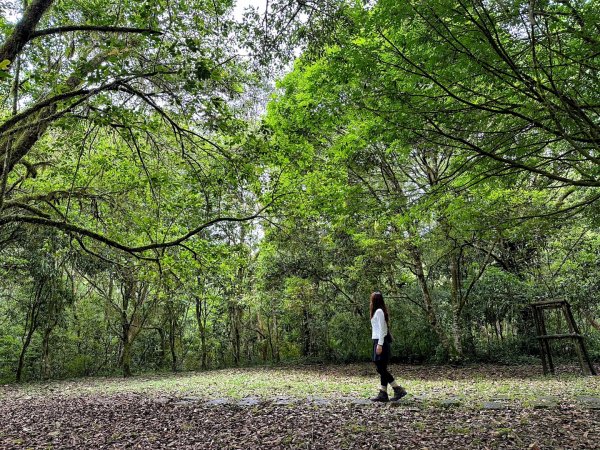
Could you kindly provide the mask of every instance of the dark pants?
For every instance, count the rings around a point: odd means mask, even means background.
[[[381,378],[381,386],[387,386],[387,384],[393,382],[394,378],[387,369],[388,364],[391,354],[391,346],[389,342],[384,341],[384,343],[382,346],[382,353],[379,355],[376,354],[377,340],[373,338],[373,354],[372,359],[374,363]]]
[[[380,360],[378,361],[374,361],[375,365],[376,365],[377,371],[380,375],[381,382],[381,386],[386,387],[388,383],[392,383],[394,380],[394,378],[388,370],[387,371],[388,361],[386,360]]]

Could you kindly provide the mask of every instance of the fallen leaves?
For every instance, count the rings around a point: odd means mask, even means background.
[[[573,409],[504,411],[463,409],[443,409],[429,408],[414,410],[367,405],[358,406],[347,402],[335,401],[325,405],[299,402],[289,405],[277,405],[269,401],[262,401],[258,405],[244,406],[237,404],[208,405],[199,401],[176,404],[181,398],[155,398],[146,395],[121,393],[107,396],[92,395],[73,398],[66,402],[56,397],[10,400],[0,405],[0,422],[2,426],[0,448],[112,448],[176,448],[180,449],[239,448],[267,449],[300,448],[326,449],[339,448],[528,448],[532,450],[555,447],[558,442],[563,448],[582,449],[600,448],[600,411]]]
[[[534,368],[469,367],[451,370],[444,367],[393,366],[399,376],[420,393],[425,400],[395,407],[362,402],[354,392],[361,393],[376,386],[376,377],[367,364],[341,367],[323,366],[305,368],[251,369],[128,379],[98,379],[51,383],[52,391],[47,384],[3,387],[0,408],[0,449],[50,448],[75,449],[88,448],[267,449],[308,448],[312,449],[477,448],[527,448],[537,450],[552,448],[585,449],[600,449],[600,410],[582,407],[571,394],[583,395],[584,400],[591,402],[589,395],[598,392],[598,380],[593,378],[537,378]],[[519,384],[557,395],[557,406],[547,409],[534,409],[517,405],[503,406],[513,400],[512,389]],[[457,394],[472,400],[451,408],[436,407],[436,400],[450,398]],[[481,409],[482,400],[492,400],[502,404],[503,408]],[[223,389],[233,385],[242,399],[227,396]]]

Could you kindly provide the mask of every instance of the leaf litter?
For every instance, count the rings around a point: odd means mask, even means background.
[[[442,367],[394,367],[405,383],[431,397],[452,396],[459,393],[461,387],[470,389],[463,404],[454,408],[444,408],[426,402],[416,407],[355,403],[347,392],[356,392],[358,398],[366,397],[360,382],[373,389],[375,378],[368,365],[291,367],[276,369],[241,369],[157,377],[142,377],[125,380],[109,379],[82,380],[0,388],[0,449],[71,449],[92,448],[115,449],[169,448],[186,449],[284,449],[301,448],[322,449],[463,448],[600,449],[600,410],[581,408],[569,395],[579,392],[597,396],[597,378],[572,376],[547,378],[537,377],[532,368],[504,369],[500,367],[484,367],[458,370]],[[566,392],[551,392],[558,400],[556,407],[536,410],[525,403],[511,402],[510,388],[518,383],[530,383],[535,393],[561,385],[570,386]],[[239,397],[221,396],[219,389],[212,398],[199,394],[207,383],[217,387],[228,384],[238,387]],[[316,381],[326,392],[302,390],[291,403],[279,402],[282,396],[290,397],[290,389],[276,386],[291,386],[292,390],[301,382],[309,385]],[[504,409],[482,409],[473,405],[498,395],[499,390],[510,400]],[[263,374],[276,388],[263,389],[268,383],[255,383]],[[344,396],[336,395],[330,383],[337,383]],[[350,383],[360,383],[355,389],[346,389]],[[191,380],[199,383],[198,390],[191,386]],[[315,402],[315,398],[328,400]]]

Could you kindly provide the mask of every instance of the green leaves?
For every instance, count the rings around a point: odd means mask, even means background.
[[[207,80],[211,77],[212,71],[207,60],[202,59],[195,62],[195,67],[194,71],[196,76],[199,81]]]
[[[9,67],[11,63],[12,62],[6,59],[0,62],[0,79],[5,79],[10,78]]]

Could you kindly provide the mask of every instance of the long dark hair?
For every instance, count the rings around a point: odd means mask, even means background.
[[[383,310],[386,323],[389,323],[389,317],[387,309],[384,301],[383,296],[380,291],[376,291],[371,294],[370,299],[370,317],[372,318],[377,309],[381,309]]]

